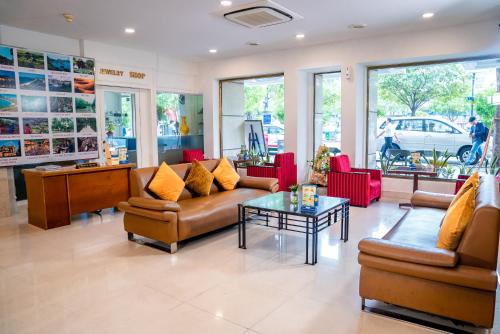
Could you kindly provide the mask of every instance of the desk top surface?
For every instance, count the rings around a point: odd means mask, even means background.
[[[38,170],[34,168],[30,169],[26,169],[22,170],[23,175],[28,173],[43,176],[52,176],[72,174],[77,174],[97,172],[113,170],[120,169],[126,169],[133,168],[137,165],[129,163],[131,164],[122,164],[118,165],[104,166],[85,168],[76,169],[75,165],[71,166],[64,166],[57,170]]]

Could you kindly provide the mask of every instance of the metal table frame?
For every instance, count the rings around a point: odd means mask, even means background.
[[[339,215],[341,220],[341,235],[340,239],[347,243],[349,234],[349,199],[345,202],[333,207],[326,211],[317,214],[298,211],[294,212],[266,209],[253,206],[248,206],[243,203],[238,205],[238,242],[239,248],[246,249],[246,224],[249,223],[278,229],[279,230],[286,230],[306,234],[306,260],[305,264],[313,265],[317,263],[318,251],[318,233],[331,226],[333,217],[333,224],[337,223]],[[270,219],[271,218],[277,218],[277,222]],[[311,244],[311,250],[309,250]]]

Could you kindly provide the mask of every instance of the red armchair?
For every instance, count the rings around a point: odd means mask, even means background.
[[[294,153],[288,153],[276,154],[274,164],[266,166],[247,166],[247,175],[257,177],[266,177],[277,178],[279,183],[279,191],[289,191],[290,186],[297,183],[297,167],[294,161]]]
[[[328,182],[327,195],[333,197],[350,198],[350,205],[357,206],[367,207],[371,201],[380,199],[382,191],[382,174],[380,170],[365,169],[351,168],[348,155],[340,155],[330,158],[330,171],[328,175]]]
[[[183,150],[183,163],[190,163],[194,161],[195,160],[200,161],[204,160],[204,154],[202,150],[200,149],[194,149],[192,150]]]

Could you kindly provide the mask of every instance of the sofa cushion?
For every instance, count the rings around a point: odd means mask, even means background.
[[[439,248],[451,250],[456,250],[459,244],[461,238],[467,226],[471,220],[474,211],[475,205],[476,190],[474,186],[470,186],[457,200],[456,202],[449,207],[445,216],[439,232],[437,246]]]
[[[226,158],[223,158],[217,167],[212,173],[217,181],[222,187],[225,190],[234,190],[240,178],[239,174],[233,168]]]
[[[446,212],[445,210],[432,208],[418,207],[409,210],[401,220],[385,235],[383,239],[416,246],[425,247],[430,247],[435,248],[441,220],[444,216]]]
[[[179,239],[182,240],[212,231],[238,222],[238,204],[244,201],[269,194],[269,192],[264,190],[244,188],[238,188],[234,190],[216,193],[206,197],[198,197],[178,202],[180,207],[178,214],[178,227]]]
[[[203,196],[207,196],[210,194],[210,190],[214,179],[214,175],[204,166],[199,161],[193,161],[191,169],[185,183],[188,188],[193,191]]]
[[[151,181],[148,186],[149,191],[150,190],[160,198],[164,200],[173,201],[177,201],[183,190],[185,185],[184,181],[164,162],[163,162]]]

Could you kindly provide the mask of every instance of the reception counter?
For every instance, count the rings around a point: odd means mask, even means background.
[[[130,193],[129,176],[134,164],[124,164],[120,165],[88,168],[77,169],[73,167],[65,167],[52,171],[29,169],[23,170],[26,186],[28,201],[28,217],[29,223],[44,229],[49,229],[71,224],[71,215],[87,212],[94,212],[102,209],[116,206],[118,202],[128,200]]]

